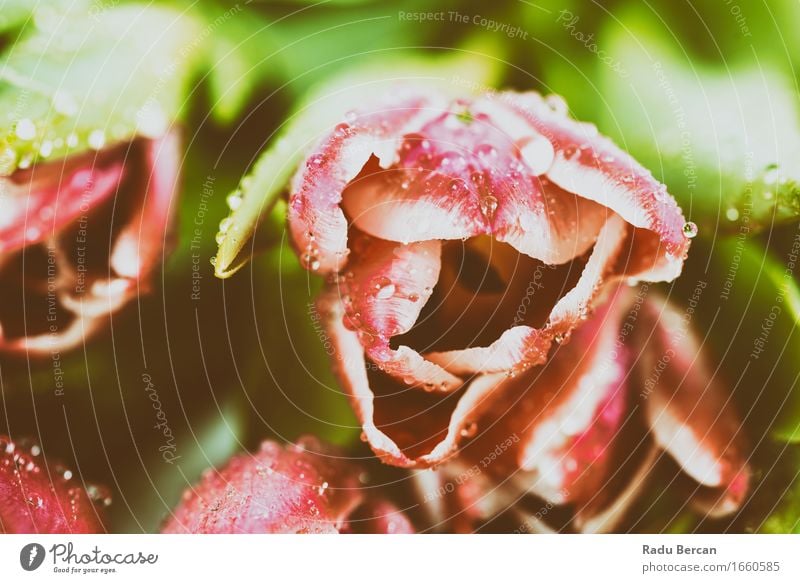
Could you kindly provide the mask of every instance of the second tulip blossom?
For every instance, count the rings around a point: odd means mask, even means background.
[[[667,281],[679,275],[695,226],[686,220],[663,184],[591,126],[571,119],[561,98],[533,93],[492,93],[456,100],[419,87],[402,87],[369,107],[351,113],[315,146],[298,171],[290,189],[289,224],[294,243],[306,268],[329,277],[318,305],[335,348],[335,368],[363,424],[364,438],[386,463],[409,467],[433,467],[455,454],[461,441],[475,432],[475,412],[486,407],[501,380],[543,363],[553,347],[566,340],[578,324],[587,317],[605,286],[619,280]]]
[[[54,353],[73,348],[100,329],[110,315],[128,303],[146,288],[168,245],[174,194],[177,190],[181,160],[180,140],[176,129],[156,138],[138,138],[50,161],[43,161],[0,178],[0,278],[6,309],[0,310],[0,351],[40,354]]]

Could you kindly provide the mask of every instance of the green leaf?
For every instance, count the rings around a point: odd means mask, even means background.
[[[18,167],[27,167],[40,158],[64,155],[89,148],[99,148],[108,142],[129,140],[133,135],[160,135],[180,113],[184,106],[186,84],[196,63],[198,22],[189,15],[163,7],[135,5],[121,5],[94,12],[81,8],[62,13],[39,2],[33,14],[36,25],[28,23],[21,32],[21,40],[5,49],[0,67],[0,111],[7,112],[0,120],[0,175],[10,173]]]
[[[684,275],[676,282],[674,299],[700,297],[700,301],[687,313],[697,320],[691,327],[703,331],[709,342],[709,356],[718,375],[731,389],[748,433],[754,439],[768,433],[778,440],[800,442],[800,396],[797,361],[800,354],[800,291],[793,275],[799,264],[800,238],[794,239],[783,251],[769,250],[757,240],[748,239],[741,234],[737,237],[708,242],[700,239],[695,240]]]
[[[345,112],[364,105],[364,94],[377,95],[389,90],[400,79],[415,80],[454,94],[490,85],[498,75],[497,62],[475,57],[471,52],[466,51],[454,57],[431,59],[408,56],[394,58],[385,56],[377,60],[341,74],[313,90],[279,130],[277,137],[262,154],[250,172],[243,178],[239,188],[229,196],[233,213],[221,223],[218,252],[215,261],[215,274],[221,278],[230,277],[247,262],[249,258],[239,258],[240,253],[260,222],[270,214],[290,178],[308,148],[327,130],[343,119]]]
[[[193,5],[193,10],[204,25],[202,32],[204,53],[203,58],[211,101],[211,113],[217,121],[223,124],[232,123],[241,112],[249,99],[264,84],[274,85],[281,73],[276,64],[269,56],[275,49],[271,34],[270,22],[249,6],[236,2],[228,6],[210,1]]]
[[[604,45],[631,75],[623,80],[609,67],[601,67],[600,88],[609,105],[602,110],[601,127],[665,182],[691,220],[701,226],[701,234],[713,235],[718,229],[734,234],[744,224],[752,230],[766,228],[775,221],[795,219],[800,215],[800,119],[797,108],[797,93],[789,78],[767,63],[751,66],[712,67],[698,64],[679,48],[661,40],[660,31],[649,19],[628,16],[624,28],[616,24],[605,36]]]
[[[800,463],[800,449],[795,445],[790,445],[779,451],[773,451],[773,457],[774,461],[772,467],[777,469],[772,473],[780,473],[781,468],[791,475],[790,479],[773,485],[768,484],[765,508],[766,519],[759,526],[758,530],[763,533],[786,534],[800,534],[800,477],[796,470]],[[773,476],[768,475],[764,478],[769,479]]]

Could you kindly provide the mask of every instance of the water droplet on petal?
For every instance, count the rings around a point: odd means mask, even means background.
[[[698,233],[698,228],[695,223],[690,221],[685,223],[682,230],[685,237],[690,238],[694,238]]]
[[[555,152],[551,142],[542,136],[539,136],[527,142],[521,149],[520,153],[524,162],[529,168],[534,175],[541,175],[548,171],[552,165],[555,156]]]
[[[498,204],[497,199],[493,196],[489,195],[482,198],[481,203],[481,209],[484,215],[488,218],[492,218],[497,208]]]
[[[469,438],[474,436],[477,432],[478,428],[477,423],[473,422],[468,422],[465,426],[461,428],[460,433],[461,437],[465,438]]]
[[[564,98],[559,95],[553,94],[545,96],[544,101],[550,108],[553,112],[564,115],[568,114],[568,106]]]
[[[563,152],[563,155],[565,159],[569,160],[573,158],[574,158],[578,151],[578,150],[579,149],[574,146],[570,146],[566,148],[565,148]]]
[[[376,277],[372,282],[372,291],[374,296],[378,299],[387,299],[392,297],[396,290],[395,286],[390,279],[384,276]]]

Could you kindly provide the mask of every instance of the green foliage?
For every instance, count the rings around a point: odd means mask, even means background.
[[[73,9],[60,13],[55,7],[39,4],[19,34],[19,40],[6,49],[0,69],[0,110],[7,113],[0,121],[0,174],[9,173],[18,167],[27,167],[40,158],[56,157],[89,148],[98,149],[108,142],[126,140],[136,134],[161,135],[185,106],[185,87],[194,63],[193,43],[198,31],[197,22],[185,14],[162,7],[123,4],[96,11]]]

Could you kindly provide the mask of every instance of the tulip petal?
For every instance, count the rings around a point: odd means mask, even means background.
[[[654,281],[672,279],[680,273],[689,244],[684,232],[685,219],[673,198],[667,193],[664,185],[655,180],[651,174],[610,140],[599,135],[594,125],[576,122],[535,93],[516,94],[504,92],[494,100],[517,116],[519,123],[527,123],[537,132],[549,139],[555,150],[555,157],[546,174],[547,178],[562,188],[614,210],[634,227],[650,231],[658,236],[660,242],[640,273],[630,274]]]
[[[183,500],[161,530],[166,533],[316,533],[361,532],[414,532],[410,522],[388,502],[367,497],[358,479],[360,469],[314,438],[303,437],[294,445],[283,447],[272,441],[265,441],[258,452],[234,456],[222,470],[207,470],[199,484],[184,493]]]
[[[344,307],[337,295],[327,291],[318,299],[318,307],[334,347],[333,368],[342,386],[350,397],[354,409],[362,425],[364,438],[373,450],[385,463],[396,466],[425,468],[438,465],[456,453],[460,443],[470,432],[474,412],[488,399],[505,375],[482,375],[466,385],[459,385],[456,390],[429,392],[400,382],[381,370],[380,366],[368,365],[363,347],[357,333],[345,326]]]
[[[90,497],[70,471],[58,464],[48,464],[40,448],[34,445],[24,447],[4,436],[0,436],[0,533],[75,534],[103,532],[101,504],[95,503],[106,496],[96,487],[91,488],[98,496]]]
[[[0,251],[6,253],[47,240],[52,235],[112,195],[122,179],[124,150],[119,147],[99,153],[89,153],[72,156],[61,161],[42,164],[28,170],[19,170],[7,178],[0,177]]]
[[[739,420],[733,409],[731,400],[700,354],[700,345],[687,328],[682,314],[662,300],[653,298],[646,312],[652,332],[642,359],[641,372],[643,377],[646,415],[656,442],[678,462],[686,473],[703,486],[715,490],[716,494],[704,497],[707,509],[715,508],[717,514],[729,513],[739,508],[747,493],[750,473],[743,443],[744,437]]]
[[[626,290],[620,290],[620,296],[604,305],[595,315],[575,332],[570,342],[561,346],[543,366],[531,369],[506,381],[497,389],[490,408],[478,412],[477,426],[487,428],[476,440],[465,447],[464,455],[473,460],[488,460],[485,470],[496,477],[511,480],[505,484],[520,491],[530,491],[555,504],[584,501],[597,493],[607,478],[616,440],[626,420],[626,396],[629,367],[628,354],[617,345],[618,323],[628,304]],[[509,437],[513,443],[498,453],[498,444],[508,443]]]
[[[425,354],[425,358],[440,365],[451,373],[461,375],[506,371],[518,373],[544,362],[553,339],[560,341],[566,339],[577,323],[586,318],[596,297],[602,290],[602,282],[612,271],[626,234],[624,223],[618,216],[614,215],[608,219],[599,236],[592,252],[575,286],[559,299],[550,313],[548,324],[542,330],[524,326],[516,326],[509,329],[496,341],[487,347],[475,347],[458,350]]]
[[[110,260],[112,269],[120,276],[131,279],[138,279],[144,274],[150,274],[154,266],[161,261],[165,248],[165,240],[170,223],[173,198],[178,189],[182,154],[178,132],[174,130],[157,140],[148,140],[144,145],[145,168],[149,170],[141,179],[144,183],[141,189],[142,202],[137,212],[116,239]]]
[[[388,101],[382,109],[362,114],[355,125],[342,124],[322,140],[293,179],[288,214],[290,230],[296,247],[300,253],[305,267],[323,273],[338,271],[345,265],[347,256],[347,221],[340,206],[343,192],[348,183],[356,177],[371,158],[375,155],[385,167],[394,161],[397,138],[422,123],[433,100],[424,95],[412,95]]]
[[[495,118],[486,112],[468,122],[461,121],[464,105],[455,102],[449,111],[424,126],[418,134],[407,135],[400,148],[398,166],[385,170],[374,164],[348,186],[341,203],[354,225],[373,236],[404,243],[434,239],[452,240],[491,234],[499,241],[508,243],[522,253],[550,264],[564,263],[588,250],[611,211],[594,202],[567,192],[548,180],[540,180],[525,163],[526,144],[533,143],[535,136],[509,134],[495,127]]]
[[[353,229],[351,246],[354,257],[343,276],[336,279],[337,290],[345,309],[345,325],[358,333],[368,357],[382,370],[409,385],[431,387],[447,392],[461,386],[461,380],[434,363],[426,360],[417,352],[405,345],[392,350],[389,343],[392,337],[407,332],[413,326],[439,277],[441,262],[441,242],[428,241],[404,245],[374,238]]]

